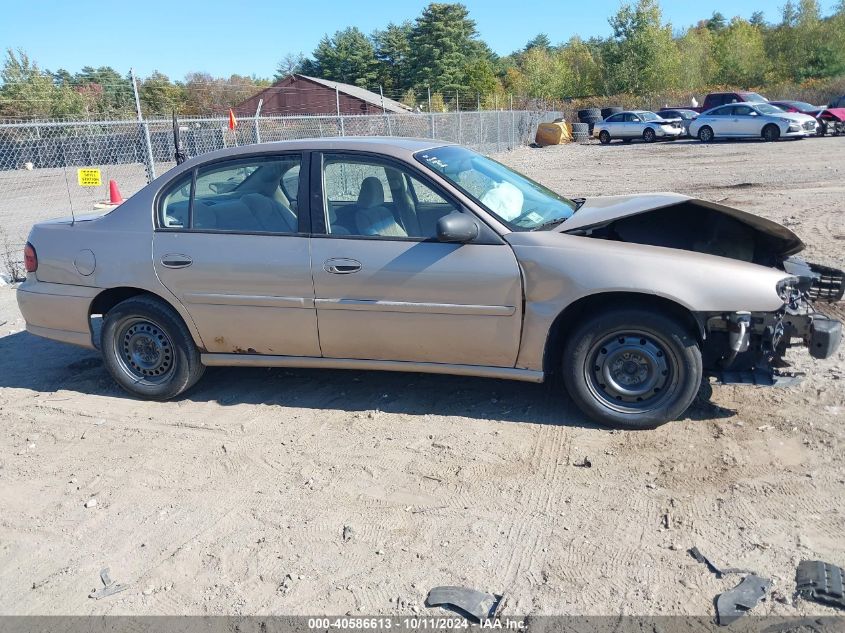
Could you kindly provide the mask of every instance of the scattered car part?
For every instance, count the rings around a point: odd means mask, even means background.
[[[796,570],[795,582],[798,595],[805,599],[845,609],[845,591],[843,587],[845,575],[844,569],[822,561],[805,560],[800,562]]]
[[[722,578],[724,575],[731,574],[746,574],[755,575],[755,572],[745,569],[730,567],[722,568],[713,563],[711,559],[705,556],[698,548],[694,546],[687,551],[698,562],[706,565],[718,578]]]
[[[735,588],[717,596],[716,603],[717,618],[719,626],[726,626],[732,623],[756,606],[758,602],[764,598],[771,585],[771,581],[753,574],[749,574]]]
[[[495,617],[497,611],[503,600],[503,595],[495,595],[469,588],[453,586],[439,586],[430,590],[425,604],[429,607],[440,606],[446,608],[451,607],[465,615],[471,616],[478,622]]]
[[[573,466],[578,467],[587,468],[591,468],[592,466],[592,462],[586,457],[584,457],[582,461],[573,463]]]
[[[104,598],[123,591],[127,589],[129,585],[114,582],[109,575],[109,568],[103,568],[100,572],[100,578],[104,586],[102,588],[93,590],[89,595],[89,598],[100,599]]]

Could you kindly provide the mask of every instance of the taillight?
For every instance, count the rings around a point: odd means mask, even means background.
[[[30,273],[33,273],[37,271],[38,265],[37,255],[35,250],[31,243],[27,242],[24,251],[24,258],[25,270]]]

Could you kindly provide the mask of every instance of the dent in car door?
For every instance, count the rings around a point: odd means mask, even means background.
[[[386,164],[381,158],[325,155],[324,162],[329,170],[333,162],[344,163],[344,181],[350,188],[350,196],[359,200],[353,212],[360,213],[358,221],[346,224],[354,228],[335,227],[335,220],[314,214],[314,221],[326,226],[329,234],[312,238],[313,274],[322,354],[327,357],[428,362],[513,367],[518,353],[522,319],[522,288],[519,267],[511,248],[496,237],[493,243],[446,244],[426,237],[428,221],[421,223],[419,233],[402,236],[401,217],[391,215],[394,204],[382,172]],[[371,192],[361,196],[356,189],[378,189],[372,179],[382,179],[386,196],[380,204],[371,207]],[[360,218],[377,217],[380,234],[368,234]],[[333,205],[341,195],[331,193],[332,183],[323,190],[323,198]],[[386,166],[411,174],[409,167],[391,161]],[[441,196],[437,187],[427,182],[427,190]],[[409,179],[422,180],[419,173]],[[452,202],[453,212],[459,206]]]
[[[190,213],[182,219],[166,212],[169,195],[164,196],[159,224],[177,223],[157,229],[153,240],[154,268],[160,280],[184,306],[194,321],[208,352],[312,356],[320,356],[310,266],[309,241],[307,235],[283,232],[287,230],[300,231],[296,216],[307,222],[308,196],[296,195],[306,203],[300,211],[290,189],[285,194],[284,181],[290,182],[292,166],[288,162],[300,160],[298,155],[248,161],[229,161],[201,168],[191,190]]]

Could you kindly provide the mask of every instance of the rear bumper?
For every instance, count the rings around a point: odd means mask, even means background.
[[[94,348],[89,321],[89,305],[100,289],[90,287],[61,284],[43,283],[29,277],[17,290],[17,300],[20,311],[26,322],[26,330],[39,336],[92,349]]]

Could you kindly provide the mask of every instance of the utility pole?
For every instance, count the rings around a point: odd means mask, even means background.
[[[143,120],[142,113],[136,77],[132,68],[130,68],[130,75],[133,88],[137,117],[139,124],[139,131],[143,136],[145,141],[146,157],[146,164],[148,179],[148,183],[156,178],[156,174],[155,169],[149,129],[148,125]]]

